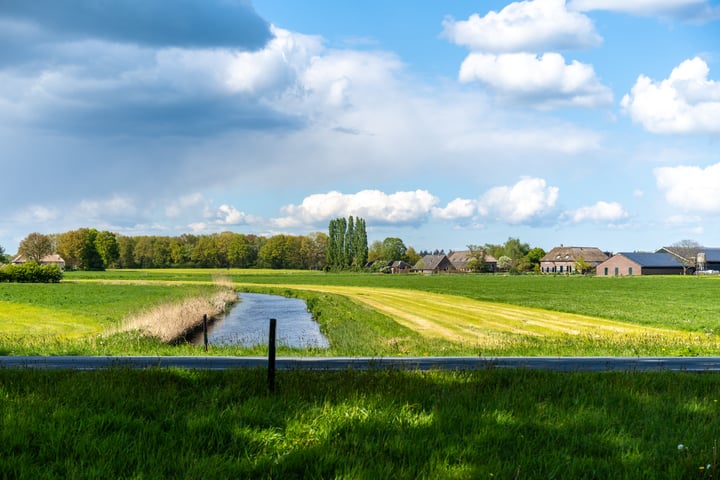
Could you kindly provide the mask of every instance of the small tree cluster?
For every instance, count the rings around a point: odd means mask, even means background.
[[[63,274],[60,268],[56,264],[40,265],[33,261],[30,261],[23,264],[15,265],[6,265],[0,269],[0,282],[37,283],[57,283],[61,281]]]
[[[343,270],[352,269],[357,270],[363,267],[367,263],[368,257],[368,246],[365,220],[359,217],[355,219],[350,215],[348,219],[342,218],[337,218],[330,221],[328,228],[328,241],[326,259],[328,268],[332,270]]]

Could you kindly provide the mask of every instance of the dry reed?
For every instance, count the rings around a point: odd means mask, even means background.
[[[130,331],[137,330],[148,336],[156,337],[163,342],[172,342],[184,336],[200,326],[204,315],[211,318],[224,313],[228,305],[237,301],[237,295],[232,282],[228,277],[213,277],[214,284],[219,288],[211,297],[199,297],[191,298],[175,303],[162,304],[125,319],[117,331]]]

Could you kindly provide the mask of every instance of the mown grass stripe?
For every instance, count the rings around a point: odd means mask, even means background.
[[[343,295],[387,314],[403,325],[427,337],[448,339],[454,341],[468,336],[489,338],[496,334],[506,334],[547,337],[551,336],[580,335],[612,337],[616,336],[631,337],[638,336],[679,337],[688,335],[685,331],[642,326],[594,317],[555,311],[475,300],[465,297],[406,289],[317,285],[275,285],[271,287],[304,290]]]

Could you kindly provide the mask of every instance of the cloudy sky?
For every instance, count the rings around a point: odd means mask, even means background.
[[[85,226],[129,235],[235,232],[268,235],[326,231],[329,219],[351,215],[365,217],[370,241],[396,236],[418,249],[463,249],[468,244],[501,243],[511,236],[547,250],[558,244],[600,247],[609,251],[650,250],[688,238],[720,248],[720,0],[535,0],[525,1],[411,0],[344,2],[333,0],[116,0],[108,3],[91,0],[0,0],[0,245],[10,254],[29,232],[57,233]]]

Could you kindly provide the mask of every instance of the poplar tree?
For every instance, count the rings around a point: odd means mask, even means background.
[[[350,268],[360,268],[367,262],[368,252],[367,239],[365,221],[361,218],[353,218],[351,215],[348,219],[342,218],[338,218],[330,220],[328,228],[328,241],[326,257],[328,269],[336,270],[344,270]]]

